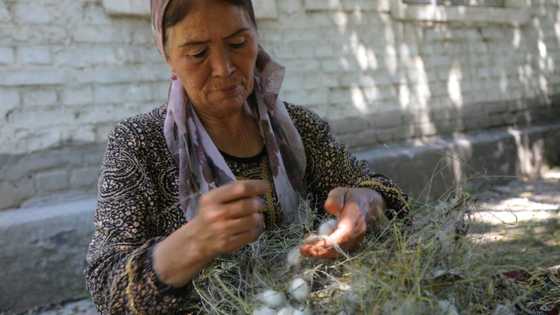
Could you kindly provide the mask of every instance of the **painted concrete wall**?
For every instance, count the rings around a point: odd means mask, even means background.
[[[287,101],[307,106],[329,120],[339,139],[357,152],[378,146],[407,142],[418,144],[435,137],[519,125],[536,125],[560,120],[556,96],[560,91],[560,0],[505,0],[505,7],[433,7],[425,5],[406,5],[398,0],[256,0],[262,44],[287,67],[287,77],[282,95]],[[0,174],[0,209],[17,207],[30,201],[56,194],[94,191],[107,133],[122,118],[149,110],[165,101],[169,72],[153,44],[146,0],[0,0]]]

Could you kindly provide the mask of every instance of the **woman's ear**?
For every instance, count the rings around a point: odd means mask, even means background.
[[[170,48],[170,42],[172,41],[173,31],[173,27],[164,30],[163,50],[164,57],[167,64],[171,67]]]
[[[169,55],[168,51],[166,49],[165,54],[165,60],[169,69],[171,73],[171,79],[174,79],[174,81],[177,77],[177,71],[176,71],[174,66]]]

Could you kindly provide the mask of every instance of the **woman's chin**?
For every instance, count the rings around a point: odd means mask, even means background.
[[[243,107],[246,101],[246,98],[245,98],[240,95],[239,96],[233,97],[224,97],[213,101],[212,104],[216,104],[212,107],[219,109],[225,114],[226,113],[236,112],[242,110]]]

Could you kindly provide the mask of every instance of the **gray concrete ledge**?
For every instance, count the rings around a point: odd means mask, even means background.
[[[92,220],[96,200],[88,199],[63,203],[46,207],[37,207],[0,212],[0,281],[0,311],[19,311],[42,305],[77,299],[86,295],[83,272],[86,250],[94,229]],[[489,180],[517,175],[537,175],[547,161],[560,162],[560,123],[522,129],[504,129],[440,139],[433,139],[428,142],[405,145],[393,145],[356,153],[359,158],[367,160],[374,169],[392,178],[414,196],[436,196],[474,177]]]
[[[390,177],[414,197],[432,199],[452,190],[459,184],[473,189],[485,183],[511,179],[512,176],[537,177],[547,165],[560,165],[560,123],[518,129],[514,128],[500,129],[468,134],[462,134],[445,138],[436,138],[423,143],[417,143],[405,145],[390,145],[371,150],[356,153],[358,158],[368,161],[372,169]]]
[[[52,206],[12,210],[0,212],[0,265],[0,314],[4,311],[17,312],[37,306],[52,304],[64,301],[87,296],[85,289],[83,273],[85,262],[85,256],[88,244],[93,232],[93,211],[95,207],[95,200],[90,199],[59,204]]]

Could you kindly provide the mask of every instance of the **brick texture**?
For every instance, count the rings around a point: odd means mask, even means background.
[[[288,69],[281,96],[288,101],[307,106],[329,121],[339,138],[353,150],[360,150],[383,144],[493,128],[544,123],[559,118],[560,72],[560,36],[558,32],[559,0],[532,1],[529,9],[532,21],[525,25],[493,23],[481,26],[439,23],[419,23],[394,19],[391,13],[391,0],[256,0],[261,44]],[[144,0],[133,0],[113,5],[114,1],[86,0],[7,0],[0,2],[0,26],[2,30],[0,45],[0,144],[0,208],[15,207],[30,198],[65,190],[92,190],[108,132],[120,119],[142,112],[165,102],[170,70],[154,47],[145,5],[127,8]],[[55,164],[52,157],[64,154],[75,155],[69,163]],[[34,166],[46,155],[50,164],[37,172]]]

